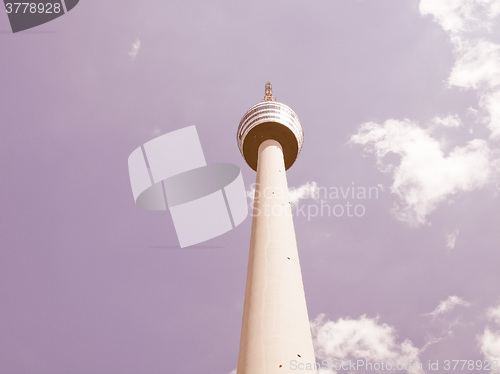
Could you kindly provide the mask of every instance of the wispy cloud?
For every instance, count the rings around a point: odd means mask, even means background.
[[[369,318],[364,315],[357,319],[341,318],[336,321],[325,320],[325,316],[321,313],[311,324],[315,347],[315,353],[318,359],[330,362],[339,362],[358,359],[373,363],[382,362],[392,365],[395,369],[398,365],[407,365],[407,372],[416,374],[424,372],[416,365],[408,365],[419,363],[419,351],[410,340],[398,341],[397,332],[392,326],[380,322],[378,318]],[[325,373],[333,373],[334,371],[325,369]]]
[[[139,51],[141,46],[141,42],[139,38],[138,37],[132,45],[132,47],[128,54],[133,58],[133,59],[137,57]]]
[[[464,308],[472,307],[471,303],[458,296],[450,296],[444,300],[440,301],[436,308],[432,312],[423,314],[425,316],[431,317],[428,324],[426,333],[427,337],[424,345],[421,349],[421,353],[425,351],[432,345],[442,342],[448,338],[453,337],[457,329],[462,329],[464,325],[463,318]],[[458,305],[462,307],[462,310],[457,309]]]
[[[450,251],[454,248],[459,234],[459,230],[457,229],[447,233],[446,236],[446,248]]]
[[[448,115],[443,117],[437,116],[432,119],[432,122],[437,125],[446,127],[451,128],[461,127],[462,126],[462,122],[459,116],[455,114],[450,114]]]
[[[398,219],[416,226],[426,222],[426,217],[444,200],[461,191],[470,191],[484,186],[490,178],[490,151],[488,143],[484,140],[475,139],[460,147],[456,147],[446,156],[443,151],[441,143],[436,139],[432,137],[429,131],[420,127],[415,123],[409,120],[395,120],[391,119],[382,124],[371,122],[361,125],[357,133],[350,138],[352,143],[363,145],[366,151],[372,153],[376,156],[378,166],[381,171],[392,173],[393,181],[390,192],[398,196],[399,200],[394,207],[393,212]],[[386,156],[391,153],[400,156],[399,165],[395,167],[391,164],[386,162]]]
[[[467,307],[471,306],[471,304],[462,298],[457,296],[450,296],[445,300],[441,301],[435,309],[431,312],[426,314],[434,318],[448,313],[454,309],[458,306],[462,306]]]

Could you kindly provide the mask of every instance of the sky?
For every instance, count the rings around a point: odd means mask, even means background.
[[[247,166],[236,145],[236,128],[245,111],[263,98],[265,81],[272,81],[276,99],[290,106],[300,116],[305,138],[300,156],[287,173],[294,205],[294,221],[317,362],[360,360],[405,366],[401,373],[433,373],[430,361],[445,370],[446,360],[474,360],[472,367],[459,371],[495,372],[493,362],[500,359],[500,3],[495,0],[467,0],[189,1],[117,1],[96,2],[82,0],[70,13],[35,28],[12,34],[6,13],[0,15],[0,373],[15,374],[236,373],[251,224],[250,218],[228,233],[194,247],[180,248],[169,212],[143,211],[134,204],[126,162],[131,151],[154,137],[195,124],[207,162],[229,162],[241,168],[250,204],[255,172]],[[348,373],[322,364],[319,374]]]

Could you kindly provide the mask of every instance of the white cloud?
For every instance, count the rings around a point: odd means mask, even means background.
[[[497,307],[488,309],[487,313],[490,320],[494,322],[500,326],[500,305]]]
[[[481,99],[481,107],[485,109],[489,116],[488,121],[488,126],[491,132],[491,138],[496,139],[500,139],[500,90],[484,94]]]
[[[459,230],[457,229],[454,230],[446,234],[446,246],[448,250],[449,251],[450,251],[454,248],[459,234]]]
[[[486,327],[482,335],[478,337],[479,348],[484,357],[491,362],[494,361],[500,362],[500,330],[491,330],[490,328]],[[497,370],[492,370],[492,372],[500,372],[500,371],[497,367]]]
[[[418,366],[419,361],[419,351],[410,340],[398,341],[396,329],[386,324],[381,324],[378,318],[373,319],[362,315],[359,319],[341,318],[336,321],[325,320],[324,315],[319,315],[311,324],[314,339],[315,351],[316,356],[319,361],[329,363],[331,369],[331,363],[339,363],[351,360],[364,360],[373,364],[382,362],[392,365],[395,369],[399,365],[407,365],[409,373],[424,373]],[[325,373],[332,373],[335,371],[326,369]]]
[[[500,1],[496,0],[420,0],[420,14],[432,16],[437,23],[448,33],[456,60],[448,79],[449,85],[476,91],[482,111],[478,119],[487,118],[485,122],[490,130],[492,139],[500,139],[500,45],[490,40],[493,29],[494,22],[498,22],[498,17],[500,13]]]
[[[350,142],[364,146],[366,151],[375,154],[378,166],[381,171],[392,173],[393,181],[390,191],[398,197],[398,201],[393,208],[393,212],[398,219],[416,226],[425,223],[428,215],[437,208],[438,204],[459,192],[469,191],[483,187],[488,181],[490,174],[489,160],[490,156],[490,150],[486,141],[479,139],[470,140],[465,146],[453,148],[447,156],[442,151],[440,142],[431,136],[428,131],[421,128],[409,120],[400,121],[391,119],[381,125],[373,122],[365,123],[359,128],[358,133],[352,136]],[[391,153],[400,156],[399,165],[391,168],[392,164],[386,162],[386,156]]]
[[[293,207],[298,204],[299,200],[306,199],[311,199],[318,200],[318,195],[319,191],[317,183],[313,181],[314,182],[308,182],[298,187],[289,187],[288,192],[289,200]],[[255,185],[252,185],[250,189],[246,193],[248,198],[250,198],[253,204],[255,193]]]
[[[292,187],[289,188],[289,200],[292,205],[296,205],[300,199],[312,199],[317,200],[319,191],[318,188],[317,183],[313,181],[314,182],[308,182],[296,188]]]
[[[479,100],[479,106],[483,112],[480,118],[486,118],[485,122],[490,130],[492,139],[496,139],[500,138],[500,45],[484,39],[467,39],[463,37],[453,44],[457,59],[448,79],[449,86],[455,86],[463,88],[476,90]]]
[[[420,13],[423,15],[432,15],[435,21],[440,24],[443,29],[447,31],[457,32],[462,30],[465,27],[464,22],[468,17],[466,9],[463,9],[464,0],[449,0],[445,1],[425,0],[421,0],[419,6]]]
[[[455,47],[458,58],[450,74],[448,81],[450,85],[464,88],[477,89],[481,87],[495,87],[500,85],[500,46],[487,40],[482,39],[478,41],[463,41],[460,45]]]
[[[496,361],[500,362],[500,329],[494,327],[490,325],[485,327],[483,334],[477,336],[477,341],[481,352],[486,359],[492,361],[496,360]],[[489,308],[487,314],[489,319],[492,323],[497,325],[497,327],[500,326],[500,305],[495,308]],[[492,370],[492,372],[500,372],[498,365],[496,370]]]
[[[467,307],[471,306],[471,303],[467,302],[463,298],[456,296],[450,296],[445,300],[441,301],[436,308],[432,312],[427,314],[434,318],[448,313],[454,309],[458,306],[462,306]]]
[[[419,6],[420,13],[423,15],[431,15],[438,24],[446,31],[452,34],[474,31],[480,29],[491,30],[491,22],[500,12],[500,7],[497,0],[421,0]]]
[[[135,42],[132,45],[132,47],[128,54],[134,59],[137,55],[141,46],[141,42],[139,38],[137,38]]]
[[[361,125],[357,133],[351,137],[351,142],[365,146],[365,150],[375,153],[380,171],[393,174],[391,192],[399,197],[392,211],[397,218],[413,225],[419,225],[427,222],[427,217],[440,203],[454,197],[457,193],[470,191],[481,188],[500,176],[500,160],[492,143],[500,139],[500,46],[491,39],[492,32],[500,14],[500,0],[420,0],[419,7],[421,15],[430,16],[447,32],[452,45],[455,61],[448,78],[449,87],[457,87],[476,91],[478,99],[477,109],[468,108],[468,121],[473,121],[482,126],[486,126],[490,130],[489,139],[475,139],[453,149],[446,155],[444,151],[446,135],[439,141],[430,135],[437,125],[443,127],[441,131],[462,126],[462,121],[458,115],[450,114],[444,117],[436,116],[430,121],[435,125],[427,130],[408,120],[387,120],[383,125],[371,122]],[[448,234],[447,247],[452,250],[457,235]],[[396,154],[400,158],[399,162],[388,162],[387,154]],[[469,127],[469,135],[476,132]]]
[[[444,117],[437,116],[432,119],[432,122],[437,125],[446,127],[451,128],[461,127],[462,126],[462,122],[459,116],[455,114],[455,115],[450,114]]]

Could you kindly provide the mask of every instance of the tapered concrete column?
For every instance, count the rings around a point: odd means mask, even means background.
[[[291,208],[289,201],[283,149],[278,141],[271,139],[262,142],[258,149],[256,190],[255,195],[250,248],[237,374],[317,373],[315,369],[306,370],[314,364],[315,359],[295,236]]]

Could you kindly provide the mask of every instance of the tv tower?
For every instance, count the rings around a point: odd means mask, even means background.
[[[297,158],[303,143],[303,132],[299,119],[293,110],[285,105],[276,101],[273,95],[271,83],[267,82],[265,88],[265,96],[263,101],[251,107],[242,118],[238,127],[237,138],[238,147],[249,166],[257,172],[248,266],[237,374],[316,373],[313,345],[300,267],[285,170],[289,169]]]

